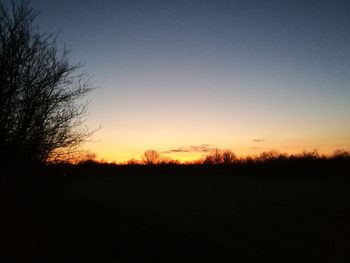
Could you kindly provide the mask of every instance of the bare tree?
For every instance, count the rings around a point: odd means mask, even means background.
[[[237,162],[237,156],[230,150],[224,150],[222,153],[222,164],[229,165],[234,163]]]
[[[147,165],[151,165],[160,164],[162,161],[162,157],[159,153],[158,151],[154,150],[149,150],[145,151],[142,157],[143,163]]]
[[[69,52],[65,47],[61,49],[57,46],[56,40],[52,35],[39,32],[34,22],[37,14],[30,6],[29,1],[13,1],[11,7],[7,10],[4,4],[0,2],[0,156],[1,160],[12,160],[45,161],[54,158],[70,149],[75,147],[84,141],[91,134],[83,125],[86,114],[86,104],[82,99],[90,90],[85,75],[80,72],[81,64],[71,64],[68,59]]]
[[[214,149],[212,152],[204,157],[203,164],[216,165],[229,165],[234,163],[237,162],[237,158],[235,154],[231,151],[230,150],[226,150]]]
[[[216,164],[220,164],[222,163],[222,159],[221,152],[220,150],[216,148],[209,154],[204,157],[203,163],[206,164],[212,165]]]

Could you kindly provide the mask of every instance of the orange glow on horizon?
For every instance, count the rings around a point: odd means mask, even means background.
[[[278,148],[276,147],[239,147],[232,148],[224,147],[217,147],[217,149],[226,150],[224,149],[230,150],[234,153],[239,157],[256,156],[262,153],[262,152],[275,151],[289,155],[302,153],[304,151],[311,151],[316,150],[322,155],[331,155],[336,150],[342,149],[343,150],[350,150],[350,145],[347,145],[347,147],[334,146],[312,147],[299,147],[287,146]],[[141,161],[143,154],[148,148],[144,150],[124,151],[117,151],[107,150],[103,151],[103,149],[97,147],[94,151],[92,147],[90,150],[91,152],[96,154],[96,160],[111,163],[125,163],[131,160]],[[175,160],[181,163],[185,163],[197,161],[201,159],[212,152],[188,152],[168,153],[164,153],[160,148],[160,150],[155,147],[152,147],[148,149],[153,149],[158,151],[162,156],[171,160]]]
[[[249,111],[246,116],[240,115],[227,117],[213,116],[198,113],[198,111],[190,111],[185,115],[181,112],[176,113],[167,108],[167,111],[158,111],[156,115],[145,116],[141,110],[139,115],[132,111],[128,116],[118,115],[111,121],[105,123],[83,147],[93,153],[97,154],[97,160],[103,160],[109,162],[124,163],[131,159],[140,160],[144,152],[151,149],[156,150],[165,157],[182,162],[196,161],[205,156],[209,150],[215,148],[223,150],[228,149],[240,157],[260,155],[260,153],[275,150],[281,153],[296,154],[306,151],[318,150],[320,154],[332,154],[336,149],[350,150],[350,124],[342,120],[343,126],[339,125],[340,120],[334,119],[327,125],[310,121],[304,121],[298,118],[291,120],[280,119],[276,120],[265,118],[261,116],[249,116]],[[96,117],[90,122],[90,127],[98,127],[102,116]]]

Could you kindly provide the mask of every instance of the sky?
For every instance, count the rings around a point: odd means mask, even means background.
[[[100,158],[109,161],[122,162],[132,158],[139,159],[145,150],[154,149],[169,157],[183,161],[196,159],[214,148],[229,149],[240,155],[254,155],[264,151],[275,150],[288,153],[317,149],[322,153],[330,153],[336,149],[350,149],[350,2],[346,0],[308,0],[282,1],[278,0],[206,1],[151,1],[62,0],[58,1],[32,0],[32,6],[40,13],[36,21],[42,32],[59,33],[58,41],[60,45],[66,44],[72,51],[70,58],[72,62],[82,62],[94,89],[88,96],[91,101],[86,125],[92,129],[100,128],[84,146]]]

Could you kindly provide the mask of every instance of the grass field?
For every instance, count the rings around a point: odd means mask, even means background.
[[[10,222],[4,235],[6,239],[6,256],[3,255],[3,262],[35,261],[58,262],[81,262],[85,261],[104,262],[198,262],[202,261],[219,262],[350,262],[350,215],[349,194],[350,178],[343,177],[315,178],[292,177],[224,176],[120,176],[66,177],[57,178],[48,189],[41,189],[42,194],[37,192],[35,201],[19,197],[20,207],[16,212],[17,217]]]

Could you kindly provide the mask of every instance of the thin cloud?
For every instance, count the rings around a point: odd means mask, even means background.
[[[262,139],[253,139],[253,142],[264,142],[266,140]]]
[[[204,153],[212,151],[215,148],[208,144],[202,144],[200,145],[196,145],[192,146],[182,147],[171,149],[167,151],[162,152],[164,153],[187,153],[200,152],[204,152]]]

